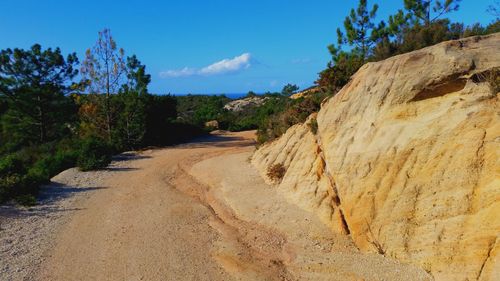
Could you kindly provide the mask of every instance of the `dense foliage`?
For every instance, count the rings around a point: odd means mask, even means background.
[[[48,182],[50,178],[64,169],[73,167],[78,157],[78,152],[75,148],[77,145],[74,140],[68,139],[46,143],[34,146],[28,146],[11,153],[3,154],[0,158],[0,203],[10,198],[15,198],[23,204],[30,204],[34,203],[34,195],[37,191],[39,185]]]
[[[328,96],[328,93],[323,91],[318,91],[307,96],[294,99],[288,99],[281,102],[280,106],[276,107],[273,113],[268,115],[260,122],[257,132],[257,139],[258,143],[262,143],[276,139],[286,132],[287,129],[296,124],[305,122],[309,115],[320,110],[322,101]]]
[[[98,169],[106,167],[110,163],[111,159],[111,154],[108,152],[112,151],[108,143],[102,141],[96,138],[87,138],[82,140],[78,152],[77,164],[82,171],[86,171]]]
[[[208,121],[221,119],[225,112],[223,108],[226,103],[231,100],[224,95],[188,95],[184,96],[176,96],[177,104],[177,110],[179,114],[179,119],[187,123],[195,124],[199,126],[203,126]]]
[[[268,120],[269,116],[282,111],[286,108],[288,103],[292,101],[289,96],[295,92],[299,87],[289,84],[284,87],[282,92],[278,93],[266,93],[262,95],[258,95],[250,91],[245,98],[257,97],[265,100],[262,105],[253,105],[245,106],[241,111],[233,111],[225,109],[224,106],[231,100],[224,95],[193,95],[179,96],[175,97],[177,101],[177,108],[179,119],[183,122],[203,127],[205,123],[213,120],[217,121],[219,129],[233,131],[238,131],[258,129]]]
[[[282,103],[276,108],[276,112],[271,114],[258,124],[258,142],[262,143],[279,137],[292,125],[304,122],[309,114],[318,110],[323,99],[333,95],[349,82],[352,75],[366,62],[382,60],[392,56],[412,51],[436,44],[443,41],[478,35],[484,35],[500,31],[500,22],[498,18],[498,1],[489,7],[489,13],[496,17],[495,21],[485,27],[478,24],[467,26],[461,23],[454,23],[443,16],[459,9],[461,0],[403,0],[404,8],[393,15],[389,16],[387,20],[374,23],[378,9],[376,4],[370,7],[367,0],[359,0],[357,8],[351,10],[348,16],[344,20],[343,29],[337,29],[337,44],[328,45],[328,49],[332,57],[325,70],[321,72],[316,82],[321,90],[298,100],[290,100]],[[310,126],[312,132],[317,132],[317,125],[316,120],[311,120]]]
[[[177,98],[170,96],[149,95],[147,87],[151,79],[146,72],[146,68],[135,56],[125,57],[125,51],[119,48],[108,30],[99,33],[99,38],[95,46],[87,51],[80,70],[82,80],[77,81],[79,61],[74,53],[64,58],[60,49],[44,49],[37,43],[27,50],[19,49],[8,49],[0,51],[0,203],[13,198],[24,204],[34,204],[39,185],[49,182],[50,178],[65,169],[78,165],[83,171],[102,168],[108,165],[114,153],[153,145],[157,146],[170,144],[182,141],[203,133],[201,128],[177,120]]]
[[[376,24],[374,20],[377,12],[377,4],[369,10],[367,0],[360,0],[357,9],[352,9],[344,22],[344,32],[339,28],[337,32],[337,44],[328,46],[332,59],[328,64],[326,69],[320,73],[317,84],[333,94],[346,84],[354,73],[365,63],[371,61],[378,61],[396,55],[412,51],[436,44],[444,41],[477,35],[484,35],[500,31],[500,23],[496,14],[497,19],[487,26],[476,24],[469,26],[465,26],[461,23],[454,23],[443,16],[459,9],[461,0],[404,0],[404,9]],[[489,10],[493,16],[497,11],[495,6],[491,6]]]
[[[78,72],[75,67],[78,63],[75,53],[71,54],[65,59],[58,48],[54,50],[50,49],[42,50],[41,45],[35,44],[29,50],[15,49],[8,49],[0,51],[0,98],[3,104],[3,113],[0,117],[2,129],[2,147],[0,151],[11,150],[24,146],[40,144],[58,139],[68,134],[68,126],[74,119],[75,109],[67,95],[71,90],[71,81]]]

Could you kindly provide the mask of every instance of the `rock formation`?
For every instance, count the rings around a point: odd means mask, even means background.
[[[318,86],[313,86],[301,91],[294,94],[289,97],[292,99],[298,99],[303,97],[305,98],[310,96],[321,92],[323,90]]]
[[[205,128],[216,129],[220,128],[219,127],[219,122],[216,120],[210,120],[212,121],[205,122],[205,125],[204,123]]]
[[[265,103],[269,98],[270,97],[263,97],[256,96],[252,97],[249,97],[232,101],[228,103],[224,106],[224,109],[235,112],[239,112],[245,110],[246,108],[253,107],[257,107]]]
[[[316,134],[312,133],[307,123],[293,126],[279,139],[263,146],[253,155],[252,162],[265,178],[268,167],[279,163],[285,166],[286,172],[281,182],[275,184],[288,200],[307,210],[316,213],[333,231],[350,235],[360,249],[375,252],[420,266],[433,275],[436,280],[500,280],[500,104],[497,80],[500,63],[500,34],[446,42],[379,62],[365,64],[338,94],[324,102],[317,116],[318,130]]]

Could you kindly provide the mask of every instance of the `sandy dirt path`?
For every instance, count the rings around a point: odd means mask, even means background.
[[[134,161],[130,161],[126,167],[118,168],[122,171],[104,182],[104,188],[95,193],[84,205],[81,212],[77,212],[58,237],[58,242],[47,262],[42,266],[41,280],[232,280],[211,256],[211,246],[217,238],[217,232],[209,226],[210,208],[204,205],[195,198],[180,191],[173,184],[173,180],[183,174],[178,165],[189,165],[208,157],[251,149],[254,141],[248,135],[242,134],[235,136],[214,136],[205,142],[143,152],[138,155]],[[190,182],[184,182],[189,189]]]

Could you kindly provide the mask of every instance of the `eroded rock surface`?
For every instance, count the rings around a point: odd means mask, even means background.
[[[265,178],[268,167],[281,162],[288,170],[277,187],[290,202],[314,213],[335,232],[349,234],[360,249],[379,253],[420,266],[433,275],[436,280],[500,280],[500,106],[499,93],[490,84],[491,73],[500,67],[500,33],[488,36],[445,42],[438,45],[363,66],[337,95],[325,102],[317,116],[318,130],[316,135],[311,132],[307,123],[290,128],[280,139],[261,147],[253,156],[252,162]]]

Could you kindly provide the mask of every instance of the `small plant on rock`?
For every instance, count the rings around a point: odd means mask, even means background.
[[[312,118],[308,124],[309,127],[311,131],[314,135],[316,135],[318,130],[318,125],[317,120],[316,118]]]
[[[500,67],[496,67],[498,68],[494,68],[489,74],[488,81],[489,82],[491,91],[494,95],[500,92]]]
[[[273,165],[268,168],[267,175],[270,179],[276,182],[281,182],[286,172],[286,169],[283,164],[279,163]]]
[[[491,93],[494,97],[499,91],[500,93],[500,67],[497,67],[490,70],[479,73],[476,74],[472,76],[472,81],[476,83],[482,83],[484,82],[488,83],[491,91]]]

